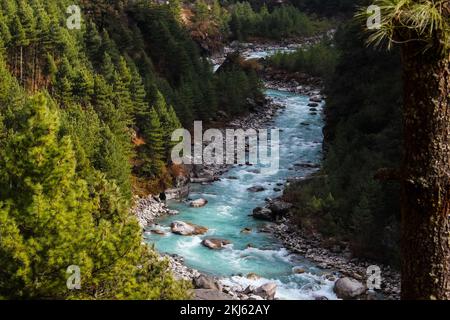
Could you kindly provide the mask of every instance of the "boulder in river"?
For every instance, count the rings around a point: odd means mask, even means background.
[[[248,234],[252,232],[252,229],[248,227],[246,227],[242,229],[241,232],[241,233],[245,233]]]
[[[273,215],[277,216],[281,216],[287,214],[292,207],[292,204],[280,200],[276,200],[269,204],[268,208],[272,213]]]
[[[273,300],[275,296],[277,288],[277,284],[275,283],[269,282],[257,288],[253,293],[267,300]]]
[[[273,218],[272,212],[271,210],[267,208],[258,207],[253,210],[253,215],[252,213],[253,218],[261,220],[266,220],[271,221]]]
[[[225,246],[231,243],[230,241],[224,239],[212,238],[207,238],[209,239],[204,239],[201,244],[210,249],[217,250],[217,249],[221,249]]]
[[[205,206],[208,202],[207,200],[203,198],[201,198],[191,201],[189,205],[192,207],[197,208]]]
[[[260,279],[260,276],[255,273],[250,273],[246,275],[247,279],[253,280],[257,280]]]
[[[315,108],[319,106],[320,105],[316,102],[310,102],[308,105],[308,107]]]
[[[262,186],[254,186],[247,189],[247,190],[251,192],[261,192],[265,190],[266,189]]]
[[[358,281],[352,278],[348,277],[344,277],[339,279],[335,282],[334,289],[333,289],[336,294],[337,297],[341,299],[353,299],[365,293],[366,289],[365,285]]]
[[[305,269],[304,269],[300,267],[294,267],[292,271],[294,272],[292,273],[298,274],[302,274],[306,272]]]
[[[176,234],[185,236],[198,235],[206,233],[208,229],[205,227],[200,226],[182,221],[175,221],[171,223],[171,231]]]

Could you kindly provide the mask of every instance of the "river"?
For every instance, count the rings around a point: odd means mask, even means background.
[[[235,166],[218,181],[208,185],[192,185],[190,199],[205,198],[209,203],[203,208],[192,208],[184,203],[169,202],[170,208],[178,210],[181,214],[158,220],[159,227],[167,233],[163,236],[146,233],[146,241],[155,245],[158,251],[171,254],[177,254],[183,257],[186,265],[205,273],[223,278],[222,283],[244,286],[250,285],[259,286],[267,282],[276,282],[278,286],[275,298],[284,299],[314,299],[319,296],[336,299],[332,289],[334,282],[326,279],[325,274],[330,272],[318,268],[311,262],[299,255],[289,253],[280,242],[268,233],[257,231],[267,223],[256,220],[249,216],[255,207],[264,205],[267,197],[274,198],[282,194],[273,190],[280,184],[284,184],[289,177],[299,177],[308,175],[312,170],[295,167],[295,163],[320,163],[322,156],[322,133],[323,121],[321,115],[324,104],[319,105],[317,115],[311,114],[308,106],[309,97],[279,90],[267,89],[266,94],[278,103],[285,105],[286,109],[280,109],[274,118],[272,126],[280,129],[280,169],[275,172],[254,173],[258,166]],[[209,229],[205,235],[187,237],[171,234],[169,226],[173,220],[180,220],[204,226]],[[229,240],[232,244],[221,250],[211,250],[201,244],[202,239],[212,236]],[[247,188],[258,185],[265,187],[266,191],[255,193],[249,192]],[[262,278],[252,280],[245,276],[250,273],[255,273]],[[252,233],[241,233],[242,228],[252,228]],[[305,269],[304,273],[298,274],[292,271],[296,268]]]

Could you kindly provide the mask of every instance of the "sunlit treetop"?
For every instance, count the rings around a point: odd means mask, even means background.
[[[368,44],[376,46],[383,46],[386,44],[389,49],[395,44],[402,44],[412,42],[422,42],[424,51],[434,48],[440,53],[444,55],[448,55],[450,50],[450,0],[375,0],[373,4],[380,8],[381,13],[380,26],[374,29],[368,39]],[[366,7],[357,14],[358,18],[367,19]]]

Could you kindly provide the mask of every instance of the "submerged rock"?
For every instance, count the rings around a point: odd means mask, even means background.
[[[306,272],[305,269],[304,269],[300,267],[294,267],[293,269],[293,273],[298,274],[302,274]]]
[[[261,192],[265,190],[265,188],[261,186],[254,186],[247,189],[247,190],[251,192]]]
[[[164,231],[156,229],[153,229],[149,231],[153,234],[160,235],[165,235],[166,233]]]
[[[241,230],[241,233],[246,233],[247,234],[252,232],[252,229],[248,227],[244,228]]]
[[[335,284],[333,289],[336,294],[337,297],[343,299],[353,299],[365,293],[366,289],[365,285],[364,285],[360,282],[352,278],[346,277],[337,280]]]
[[[200,226],[182,221],[175,221],[171,223],[171,231],[176,234],[185,236],[198,235],[206,233],[208,229],[205,227]]]

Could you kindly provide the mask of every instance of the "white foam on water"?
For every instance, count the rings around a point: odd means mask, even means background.
[[[216,211],[217,215],[222,216],[229,217],[233,217],[233,214],[231,213],[233,209],[233,207],[226,205],[218,205],[220,206],[216,206]]]
[[[186,251],[201,244],[202,240],[199,236],[190,236],[188,237],[180,236],[180,239],[178,240],[176,244],[177,248],[181,250]]]
[[[259,279],[250,279],[240,276],[234,276],[220,280],[222,284],[240,290],[244,289],[251,286],[256,288],[268,283],[275,283],[277,287],[275,298],[283,300],[314,300],[320,297],[325,297],[330,300],[336,300],[337,298],[333,291],[334,282],[312,274],[303,274],[302,276],[308,281],[306,284],[302,284],[292,281],[285,283],[277,279],[257,278]]]
[[[222,254],[226,255],[229,260],[238,263],[240,259],[257,258],[269,261],[275,261],[280,260],[290,264],[292,256],[284,247],[278,250],[267,250],[256,248],[251,247],[241,250],[226,250],[222,251]]]

